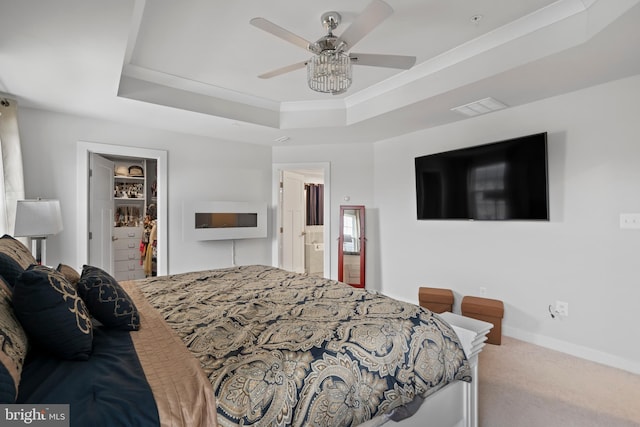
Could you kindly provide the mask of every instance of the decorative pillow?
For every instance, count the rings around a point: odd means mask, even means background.
[[[0,253],[6,254],[12,258],[25,270],[29,265],[37,263],[35,259],[28,248],[23,243],[9,235],[5,234],[0,239]]]
[[[79,273],[73,268],[65,264],[60,263],[56,270],[62,274],[66,278],[69,283],[75,287],[77,287],[77,284],[81,277]]]
[[[11,289],[13,289],[18,278],[24,271],[24,269],[15,258],[5,253],[0,252],[0,275],[4,278]]]
[[[27,335],[16,318],[14,311],[11,305],[11,291],[5,281],[0,278],[0,387],[0,404],[10,404],[15,403],[22,369],[28,346]]]
[[[69,283],[61,273],[48,267],[39,265],[31,265],[18,278],[13,293],[13,305],[16,316],[29,337],[32,344],[38,346],[63,359],[76,360],[87,360],[92,350],[93,329],[89,313],[84,303],[73,286]]]
[[[97,267],[84,265],[78,287],[78,292],[84,301],[92,315],[106,327],[123,330],[138,330],[140,326],[140,319],[138,311],[134,303],[126,292],[113,277],[103,270]]]

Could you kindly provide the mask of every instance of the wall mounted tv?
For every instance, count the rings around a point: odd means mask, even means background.
[[[478,220],[549,220],[548,199],[547,149],[547,136],[545,132],[498,142],[428,155],[415,158],[417,216],[419,220],[455,219]]]

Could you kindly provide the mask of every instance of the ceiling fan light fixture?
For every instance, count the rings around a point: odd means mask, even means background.
[[[319,54],[312,57],[307,63],[307,78],[309,87],[313,90],[318,92],[335,94],[344,92],[349,88],[352,82],[352,66],[350,56],[343,52],[324,51]]]

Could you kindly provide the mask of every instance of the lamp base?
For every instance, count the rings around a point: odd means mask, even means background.
[[[46,265],[46,237],[31,237],[32,253],[35,259],[37,264]]]

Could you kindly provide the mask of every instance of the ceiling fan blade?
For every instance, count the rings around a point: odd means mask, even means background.
[[[412,56],[378,54],[350,53],[349,55],[354,64],[372,66],[405,69],[409,69],[416,63],[416,57]]]
[[[365,9],[341,35],[338,39],[347,43],[347,49],[351,48],[372,30],[392,14],[393,10],[388,4],[381,0],[375,0],[366,7]]]
[[[257,76],[262,79],[267,79],[283,74],[305,67],[308,61],[304,61],[299,63],[289,65]]]
[[[311,51],[310,47],[312,44],[307,40],[279,26],[264,18],[258,17],[250,20],[250,24],[282,39],[300,47],[306,50]]]

